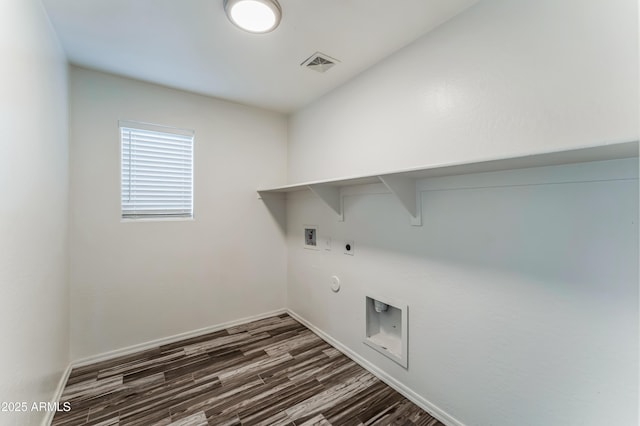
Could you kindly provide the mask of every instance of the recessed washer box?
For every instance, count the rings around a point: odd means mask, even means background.
[[[304,248],[316,250],[319,250],[318,243],[318,226],[314,225],[304,225]]]
[[[408,368],[408,304],[384,297],[374,296],[365,296],[365,304],[366,318],[364,343],[370,347],[391,359],[405,368]]]

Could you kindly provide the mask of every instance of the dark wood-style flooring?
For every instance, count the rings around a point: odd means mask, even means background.
[[[71,411],[56,413],[52,425],[170,425],[174,426],[229,425],[301,426],[320,425],[354,426],[361,425],[402,425],[443,426],[441,423],[365,370],[288,315],[283,314],[110,360],[73,369],[66,385],[60,402],[71,402]]]

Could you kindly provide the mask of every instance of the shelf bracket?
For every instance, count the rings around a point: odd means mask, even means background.
[[[416,180],[411,178],[405,177],[400,174],[390,174],[386,175],[379,175],[378,178],[400,202],[410,215],[412,226],[422,226],[421,201],[420,193],[417,189],[416,184]]]
[[[272,193],[264,191],[258,191],[257,199],[264,201],[262,202],[267,208],[275,222],[283,233],[286,233],[286,195],[283,193]]]
[[[344,221],[343,206],[343,201],[339,187],[323,184],[312,184],[307,187],[332,210],[338,215],[338,221]]]

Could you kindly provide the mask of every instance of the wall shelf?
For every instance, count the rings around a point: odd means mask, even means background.
[[[420,194],[416,189],[416,182],[421,179],[436,177],[500,171],[536,167],[560,165],[638,157],[638,141],[585,147],[568,150],[534,153],[520,156],[486,159],[473,162],[436,164],[402,170],[359,176],[346,177],[293,184],[270,188],[258,189],[259,198],[265,199],[274,194],[281,194],[298,191],[309,190],[313,193],[337,215],[338,220],[344,220],[343,201],[340,188],[347,186],[383,183],[407,211],[414,226],[419,226],[422,222]]]

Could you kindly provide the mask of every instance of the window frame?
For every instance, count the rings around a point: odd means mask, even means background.
[[[189,129],[181,128],[136,121],[124,120],[118,120],[118,126],[120,175],[119,173],[120,185],[120,222],[146,222],[169,221],[193,221],[195,218],[195,182],[194,178],[195,172],[195,130]],[[135,131],[159,133],[167,135],[173,135],[190,138],[191,158],[191,171],[190,182],[191,196],[190,213],[183,215],[161,214],[152,214],[126,215],[123,194],[126,187],[124,177],[124,161],[123,157],[125,149],[125,138],[123,138],[123,129],[129,129]]]

